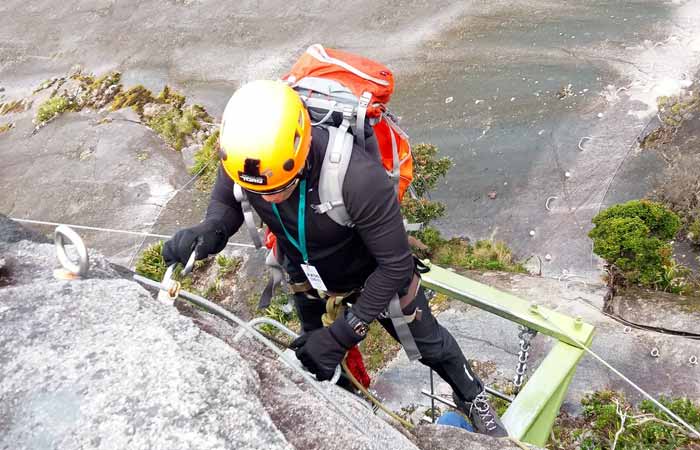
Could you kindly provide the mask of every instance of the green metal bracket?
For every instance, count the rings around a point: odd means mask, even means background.
[[[530,328],[553,338],[558,341],[530,378],[502,418],[512,437],[539,446],[545,446],[554,422],[574,374],[577,365],[584,353],[581,344],[588,346],[592,340],[594,327],[578,318],[573,318],[475,281],[458,274],[431,264],[428,260],[423,262],[430,267],[430,271],[422,275],[423,286]]]

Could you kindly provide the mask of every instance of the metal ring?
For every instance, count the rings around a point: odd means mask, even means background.
[[[551,196],[547,198],[545,202],[545,208],[547,211],[551,211],[550,207],[549,206],[550,201],[558,199],[558,197],[556,196]]]
[[[580,151],[584,151],[584,150],[583,146],[584,142],[592,140],[592,137],[586,136],[580,139],[578,144],[578,148]]]
[[[54,235],[54,239],[56,247],[57,257],[62,267],[71,273],[78,276],[83,277],[87,274],[89,266],[89,260],[87,250],[83,241],[77,233],[69,227],[65,225],[60,225],[55,230]],[[78,263],[73,262],[68,256],[65,249],[65,243],[64,239],[68,240],[75,248],[78,254]]]
[[[628,333],[632,331],[632,328],[629,326],[625,326],[623,331],[626,333]]]
[[[660,353],[658,349],[659,348],[653,347],[650,353],[650,354],[652,357],[657,358],[659,357]]]
[[[698,363],[698,357],[695,355],[691,355],[689,359],[689,363],[692,365],[697,365]]]

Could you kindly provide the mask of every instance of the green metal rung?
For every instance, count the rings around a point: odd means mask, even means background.
[[[499,290],[470,279],[456,273],[431,264],[428,260],[423,262],[430,267],[430,271],[422,275],[422,285],[428,288],[492,313],[509,320],[523,325],[576,347],[580,347],[575,340],[586,342],[593,329],[592,325],[584,323],[580,320],[548,309],[544,307],[524,300],[514,295]]]
[[[574,374],[578,363],[585,352],[581,345],[589,346],[592,340],[594,327],[578,318],[574,318],[524,300],[510,293],[504,292],[424,261],[430,267],[430,271],[422,275],[423,286],[497,315],[535,330],[558,340],[502,417],[511,437],[539,446],[545,445]]]

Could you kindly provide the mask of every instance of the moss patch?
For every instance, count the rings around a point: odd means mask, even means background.
[[[64,97],[60,96],[56,96],[50,98],[40,105],[35,119],[36,123],[45,123],[66,111],[73,110],[75,106],[71,101]]]
[[[431,260],[437,264],[463,270],[492,270],[525,273],[525,268],[520,264],[514,261],[511,251],[503,241],[480,240],[473,245],[466,240],[458,238],[454,238],[448,241],[444,241],[437,244],[431,256]]]
[[[25,100],[19,100],[11,101],[0,103],[0,115],[4,115],[12,113],[18,113],[23,112],[30,108],[32,104],[32,101],[24,99]]]
[[[171,146],[176,150],[181,150],[186,142],[187,138],[192,135],[192,133],[200,128],[197,118],[191,110],[180,111],[174,108],[169,110],[165,113],[151,118],[146,124],[155,131]]]
[[[111,109],[114,111],[124,108],[130,107],[141,116],[143,115],[143,106],[149,103],[155,103],[156,101],[150,90],[141,85],[138,85],[116,95],[111,104]]]

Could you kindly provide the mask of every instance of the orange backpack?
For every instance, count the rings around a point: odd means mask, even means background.
[[[354,140],[364,148],[365,119],[373,128],[383,165],[388,175],[395,185],[398,201],[402,199],[413,178],[413,161],[408,137],[398,126],[396,118],[387,108],[394,86],[393,74],[387,67],[364,57],[333,49],[326,49],[319,44],[311,45],[282,79],[290,84],[298,93],[307,106],[313,125],[326,127],[329,132],[329,141],[319,183],[320,205],[313,205],[317,212],[327,214],[340,225],[353,226],[343,204],[342,187]]]

